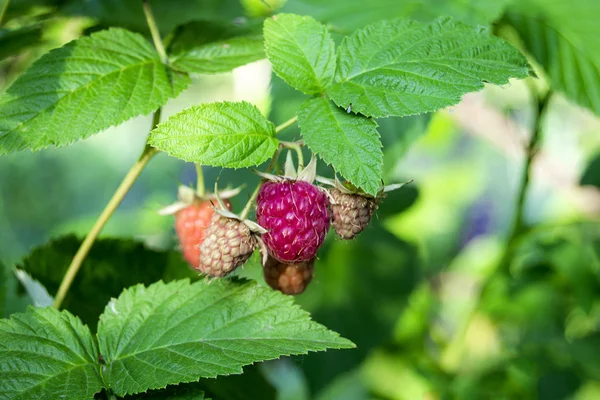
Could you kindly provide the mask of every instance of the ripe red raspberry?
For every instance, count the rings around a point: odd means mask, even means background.
[[[243,264],[252,254],[257,243],[255,238],[250,229],[243,221],[236,219],[223,216],[216,212],[212,218],[211,222],[205,232],[205,238],[200,248],[200,262],[198,266],[198,270],[212,277],[221,277],[230,273],[239,266]]]
[[[214,209],[212,203],[207,200],[196,199],[193,203],[175,213],[175,228],[184,257],[193,269],[197,269],[200,259],[200,246],[203,242],[205,237],[205,230],[209,225],[214,213]],[[230,210],[231,206],[228,200],[224,202]]]
[[[268,231],[261,236],[271,256],[284,263],[296,263],[312,260],[316,255],[318,250],[323,243],[330,224],[329,202],[326,194],[310,183],[300,180],[286,180],[266,182],[261,186],[257,200],[257,223]]]
[[[344,193],[337,188],[329,189],[332,199],[331,203],[332,213],[332,224],[339,237],[347,240],[352,239],[358,234],[363,231],[370,221],[374,212],[377,208],[377,199],[364,196],[360,194],[352,194]]]
[[[285,294],[294,295],[302,293],[311,281],[313,276],[314,265],[315,259],[305,262],[293,264],[288,264],[282,263],[269,256],[263,268],[264,278],[271,288],[278,290]]]

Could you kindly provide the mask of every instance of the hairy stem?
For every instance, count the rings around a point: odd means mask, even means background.
[[[157,25],[150,6],[147,0],[143,0],[143,8],[147,23],[150,30],[153,41],[156,49],[161,59],[164,64],[168,64],[168,59]]]
[[[201,165],[196,163],[195,165],[196,169],[197,176],[196,193],[201,197],[203,197],[205,193],[205,186],[204,175],[203,170]]]
[[[87,235],[81,244],[66,272],[61,283],[55,298],[53,306],[60,309],[60,307],[71,285],[83,262],[102,229],[110,218],[141,173],[147,164],[158,151],[154,148],[146,145],[140,157],[128,172]],[[161,110],[160,108],[154,113],[153,120],[153,129],[158,123],[160,118]]]
[[[0,27],[2,27],[3,21],[6,14],[7,10],[9,6],[10,0],[5,0],[5,1],[0,12]]]

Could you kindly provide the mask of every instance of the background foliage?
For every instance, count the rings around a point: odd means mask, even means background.
[[[414,179],[414,183],[387,196],[371,226],[353,242],[341,242],[331,235],[321,251],[313,284],[296,300],[315,320],[358,345],[356,349],[295,356],[244,368],[244,374],[180,385],[124,398],[305,399],[486,399],[490,398],[593,399],[600,397],[600,266],[599,191],[600,37],[597,26],[598,2],[593,0],[560,1],[376,0],[368,3],[356,0],[289,0],[284,4],[265,2],[284,11],[310,16],[328,27],[322,33],[326,49],[352,46],[341,38],[362,27],[385,19],[409,17],[434,30],[439,17],[454,17],[456,27],[477,23],[523,48],[540,80],[516,81],[466,97],[461,105],[429,114],[377,119],[383,150],[372,144],[366,157],[334,159],[340,150],[305,135],[308,146],[360,180],[362,168],[380,169],[386,183]],[[212,101],[249,101],[278,125],[302,108],[299,126],[304,129],[329,107],[342,118],[354,118],[323,99],[305,97],[326,90],[335,101],[344,76],[331,76],[329,49],[313,82],[296,82],[275,68],[279,78],[263,60],[228,73],[209,75],[264,58],[259,17],[272,12],[262,1],[150,1],[161,29],[173,58],[172,71],[163,67],[152,48],[140,1],[104,1],[12,0],[0,28],[0,81],[3,91],[41,55],[79,36],[113,27],[91,35],[116,35],[129,42],[120,66],[103,65],[100,53],[88,54],[85,41],[51,52],[54,67],[71,56],[92,56],[90,63],[103,75],[100,84],[123,77],[116,72],[131,64],[153,66],[125,71],[154,74],[161,89],[157,94],[140,85],[130,102],[118,93],[106,94],[112,101],[93,106],[114,108],[109,121],[76,114],[50,120],[43,115],[26,123],[50,134],[68,135],[64,120],[79,126],[84,133],[109,128],[101,134],[68,147],[33,153],[26,151],[0,156],[0,311],[5,317],[22,311],[37,298],[13,272],[14,266],[27,272],[54,294],[74,252],[125,172],[143,149],[151,118],[139,116],[116,127],[107,128],[164,103],[163,120],[189,106]],[[119,297],[123,288],[162,280],[190,288],[181,278],[195,279],[176,250],[171,218],[158,216],[156,210],[174,200],[177,184],[195,181],[194,166],[162,153],[147,167],[94,246],[63,305],[90,327],[86,327],[68,314],[44,308],[0,325],[0,335],[18,324],[33,326],[43,319],[55,319],[65,329],[48,334],[69,342],[71,331],[87,338],[112,324],[108,318],[98,327],[98,315],[111,312],[109,299]],[[556,92],[542,121],[543,137],[525,207],[527,229],[506,249],[522,167],[521,146],[533,126],[535,107],[529,94],[529,82]],[[249,186],[233,203],[239,210],[258,179],[249,171],[205,168],[207,181]],[[91,383],[98,368],[96,342],[90,339],[65,359]],[[273,139],[273,127],[266,122],[252,127],[261,133],[253,147],[266,149],[247,164],[263,162],[277,141],[300,138],[297,126]],[[103,86],[88,88],[77,73],[91,69],[83,63],[60,83],[81,97],[52,99],[54,105],[66,101],[87,102],[85,88],[101,91]],[[33,69],[13,86],[36,95],[40,70]],[[12,130],[28,128],[19,119],[29,111],[17,108],[0,116]],[[257,258],[237,274],[264,285]],[[0,154],[22,148],[0,130]],[[175,88],[165,79],[178,71],[194,72],[190,84],[182,75]],[[28,143],[35,148],[71,143],[74,138],[60,136],[62,140]],[[348,138],[352,143],[371,129],[376,120],[363,120],[365,127]],[[121,295],[120,302],[132,301],[145,291],[139,287]],[[114,386],[116,394],[125,395],[135,383],[124,380]],[[146,376],[166,375],[150,362]],[[40,363],[40,368],[61,368],[63,363]],[[314,48],[298,46],[309,58]],[[476,77],[467,91],[484,83]],[[263,289],[251,285],[247,296]],[[291,39],[302,37],[303,31],[293,31]],[[245,14],[246,24],[234,23]],[[276,301],[264,294],[261,301]],[[159,144],[159,130],[152,137]]]

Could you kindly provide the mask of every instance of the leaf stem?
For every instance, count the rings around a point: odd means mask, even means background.
[[[203,197],[205,193],[205,185],[203,169],[202,170],[202,165],[201,165],[197,163],[195,164],[197,176],[196,194],[197,192],[198,196]]]
[[[61,305],[71,285],[83,262],[102,229],[110,218],[141,173],[147,164],[158,151],[153,147],[146,145],[140,157],[128,172],[87,235],[81,244],[77,252],[73,258],[65,274],[55,297],[53,306],[58,309]],[[160,108],[153,114],[153,129],[157,125],[160,119],[161,110]]]
[[[0,27],[2,27],[3,21],[10,3],[10,0],[5,0],[4,4],[1,11],[0,12]]]
[[[297,122],[298,118],[297,116],[293,116],[295,117],[291,118],[280,125],[276,127],[276,134],[287,128]]]
[[[164,64],[168,64],[168,58],[157,25],[150,6],[147,0],[143,0],[143,8],[147,23],[150,30],[153,41],[156,49],[161,59]]]

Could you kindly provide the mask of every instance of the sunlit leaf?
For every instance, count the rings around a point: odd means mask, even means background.
[[[194,162],[206,165],[234,168],[248,167],[261,164],[272,156],[279,143],[275,136],[275,126],[265,118],[255,106],[246,102],[223,102],[205,104],[191,107],[173,116],[153,130],[148,138],[148,142],[155,147],[171,155],[189,162]]]
[[[339,48],[336,83],[326,91],[339,106],[346,107],[350,104],[355,112],[374,117],[401,116],[429,112],[458,103],[464,94],[482,89],[485,83],[506,84],[511,77],[523,78],[529,75],[529,67],[523,55],[512,45],[491,35],[486,29],[472,27],[444,17],[427,25],[408,20],[383,21],[360,30],[345,39]]]
[[[0,98],[0,155],[25,149],[38,150],[50,146],[64,146],[139,115],[148,114],[176,95],[188,85],[189,77],[172,72],[162,64],[158,55],[151,45],[143,36],[120,29],[111,29],[78,39],[41,57],[38,61],[14,82]]]
[[[101,317],[98,329],[100,350],[106,362],[105,380],[117,395],[140,392],[174,383],[196,381],[200,378],[241,373],[244,365],[285,355],[300,354],[332,348],[351,348],[354,344],[310,320],[306,312],[297,307],[290,298],[252,283],[221,280],[211,282],[201,281],[191,284],[186,279],[165,284],[160,282],[147,287],[139,285],[124,291],[119,298],[110,303]]]

